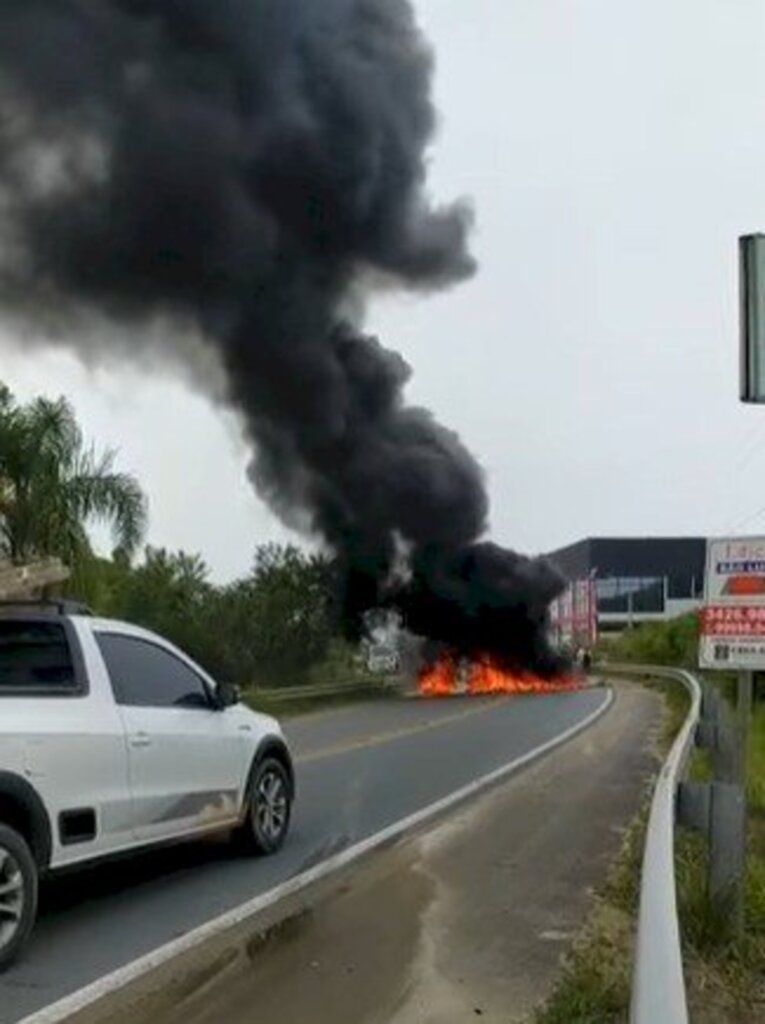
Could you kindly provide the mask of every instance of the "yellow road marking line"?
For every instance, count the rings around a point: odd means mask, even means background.
[[[483,713],[496,706],[500,702],[495,700],[440,719],[435,719],[419,725],[410,726],[371,735],[353,740],[338,743],[334,745],[296,758],[296,764],[304,764],[345,753],[381,745],[402,738],[434,730],[463,719]],[[509,697],[501,697],[502,702],[508,701]]]

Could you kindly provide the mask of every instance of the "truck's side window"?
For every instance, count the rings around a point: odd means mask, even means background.
[[[109,674],[117,703],[126,706],[149,707],[176,707],[210,709],[211,702],[205,685],[198,675],[179,659],[159,646],[137,638],[122,635],[102,633],[97,635],[97,640]]]
[[[37,693],[50,694],[66,693],[77,690],[77,680],[69,645],[64,627],[59,623],[29,620],[0,620],[0,695]]]

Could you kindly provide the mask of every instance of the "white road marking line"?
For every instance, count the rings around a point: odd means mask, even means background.
[[[233,928],[279,902],[338,872],[356,860],[396,840],[484,789],[502,780],[548,752],[563,744],[590,725],[609,709],[614,699],[613,691],[609,689],[601,705],[579,722],[550,740],[508,763],[346,849],[287,881],[175,939],[52,1004],[24,1018],[17,1024],[61,1024],[69,1018],[122,989],[177,957],[198,947],[205,942]]]

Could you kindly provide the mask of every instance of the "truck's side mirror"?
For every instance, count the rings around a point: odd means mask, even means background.
[[[218,701],[218,705],[221,710],[234,706],[240,702],[241,698],[241,692],[238,686],[228,683],[223,682],[218,684],[217,691]]]

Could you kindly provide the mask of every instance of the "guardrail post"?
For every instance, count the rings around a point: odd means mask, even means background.
[[[728,923],[733,933],[739,933],[743,928],[743,884],[745,868],[745,847],[746,803],[743,787],[737,783],[715,781],[711,786],[709,830],[709,896],[713,906]]]
[[[680,824],[684,827],[701,833],[708,839],[710,831],[712,794],[711,786],[707,783],[681,782],[678,788],[677,816]]]

